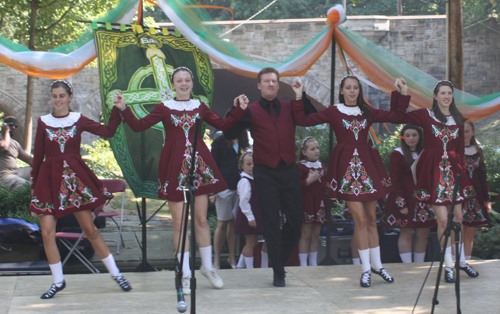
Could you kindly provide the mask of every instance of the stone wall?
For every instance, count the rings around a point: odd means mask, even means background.
[[[445,16],[408,16],[398,17],[376,16],[351,16],[344,26],[365,36],[381,45],[405,61],[430,75],[443,80],[446,75],[445,59],[446,53],[446,33]],[[287,56],[308,42],[325,27],[324,19],[251,21],[230,33],[231,38],[242,51],[265,62],[269,56]],[[478,24],[468,28],[464,32],[465,91],[479,96],[500,91],[500,26],[495,18],[483,22],[490,28]],[[75,86],[75,98],[72,104],[72,109],[98,121],[100,111],[99,80],[97,69],[88,67],[69,79]],[[14,114],[23,121],[27,76],[0,64],[0,109],[9,114]],[[302,79],[310,96],[327,106],[330,104],[331,49],[329,48],[318,60]],[[50,112],[49,86],[52,80],[36,78],[35,82],[34,125],[33,134],[36,129],[36,120],[39,116]],[[364,86],[365,93],[372,104],[379,108],[387,109],[389,100],[386,95],[368,86]],[[336,62],[336,83],[345,75],[345,70],[337,55]],[[233,26],[228,22],[217,22],[225,32],[240,22],[236,21]],[[87,135],[83,142],[90,143],[96,137]],[[291,83],[294,78],[283,78],[284,82]]]

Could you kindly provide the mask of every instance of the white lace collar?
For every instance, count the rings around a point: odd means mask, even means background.
[[[478,151],[476,145],[472,145],[468,147],[465,147],[465,155],[471,156],[477,153]]]
[[[321,169],[322,167],[322,165],[320,161],[317,161],[313,162],[305,160],[301,160],[300,162],[304,165],[309,168],[317,169]]]
[[[245,177],[248,178],[252,180],[254,180],[254,177],[244,172],[241,172],[240,175],[241,178]]]
[[[187,101],[178,101],[174,99],[170,99],[172,100],[165,101],[164,100],[163,105],[172,110],[185,111],[189,111],[197,109],[200,105],[200,101],[195,99],[191,99]]]
[[[450,115],[451,116],[446,116],[447,120],[448,121],[444,124],[449,126],[456,125],[456,123],[453,117]],[[432,109],[427,108],[427,110],[431,118],[435,120],[437,122],[443,124],[440,120],[436,118]]]
[[[342,113],[350,116],[354,116],[363,115],[363,113],[359,107],[360,106],[346,106],[345,104],[339,103],[341,104],[335,104],[334,106]]]
[[[404,156],[404,154],[401,147],[399,147],[394,150],[400,153],[400,154]],[[411,152],[412,156],[413,159],[415,160],[418,156],[419,155],[415,152]]]
[[[51,114],[48,114],[40,117],[41,119],[47,126],[57,128],[62,128],[69,127],[73,125],[80,119],[81,115],[81,113],[74,112],[70,112],[68,116],[62,117],[55,117]]]

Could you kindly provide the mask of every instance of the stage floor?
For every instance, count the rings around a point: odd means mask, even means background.
[[[386,269],[395,277],[395,282],[391,284],[384,282],[379,276],[372,276],[372,285],[369,289],[359,287],[360,266],[354,265],[306,267],[287,267],[286,288],[276,288],[272,286],[272,269],[219,270],[219,274],[225,282],[224,290],[212,289],[207,280],[197,271],[198,286],[197,293],[197,313],[406,313],[410,314],[430,263],[419,264],[386,264]],[[67,288],[49,300],[41,300],[39,296],[48,289],[52,281],[51,276],[3,276],[0,280],[0,313],[18,314],[31,313],[176,313],[176,293],[174,289],[174,273],[169,271],[141,273],[124,273],[134,288],[131,292],[122,292],[108,274],[92,274],[66,275]],[[461,271],[461,304],[463,313],[498,313],[500,284],[500,260],[478,260],[471,263],[480,274],[479,278],[470,278]],[[456,313],[456,301],[453,284],[446,284],[442,279],[438,299],[440,303],[436,308],[435,313]],[[415,313],[430,313],[431,303],[437,272],[437,265],[435,265],[426,284],[417,307]],[[189,305],[189,296],[185,296]]]

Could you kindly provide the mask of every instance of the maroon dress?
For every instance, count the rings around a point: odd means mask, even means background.
[[[457,193],[456,204],[463,203],[468,199],[474,197],[476,193],[465,171],[463,127],[456,124],[452,116],[448,116],[446,125],[436,119],[431,109],[420,109],[406,114],[405,119],[405,123],[410,123],[421,126],[424,132],[424,149],[416,162],[415,172],[417,184],[416,184],[414,196],[419,201],[434,205],[450,205],[452,201],[452,193],[455,181],[457,175],[461,175],[460,187]]]
[[[408,164],[401,148],[396,148],[390,156],[390,174],[396,191],[391,192],[387,198],[382,219],[382,223],[389,228],[423,228],[436,226],[437,221],[431,205],[418,201],[412,197],[415,189],[415,184],[412,175],[411,168]],[[408,215],[401,214],[400,210],[404,208],[408,208]],[[413,152],[413,159],[417,159],[417,154]]]
[[[314,162],[303,160],[298,163],[300,171],[300,180],[303,198],[304,214],[304,223],[309,224],[313,223],[322,225],[326,222],[325,203],[327,199],[327,196],[325,192],[325,184],[324,179],[326,172],[323,164],[318,161]],[[319,174],[319,179],[308,186],[307,185],[306,180],[311,170],[316,170]]]
[[[464,203],[463,212],[463,225],[479,227],[480,226],[489,226],[490,221],[486,206],[486,202],[491,202],[490,193],[487,181],[486,171],[480,166],[485,163],[481,161],[481,156],[476,145],[473,146],[465,147],[466,172],[472,183],[476,192],[476,197],[471,199]]]
[[[320,112],[305,115],[302,100],[292,102],[296,124],[302,126],[311,126],[324,123],[329,123],[335,132],[337,143],[330,157],[326,179],[328,197],[349,201],[367,202],[380,199],[393,190],[392,182],[386,171],[378,151],[368,144],[369,128],[373,122],[385,122],[400,123],[409,103],[410,97],[401,95],[394,91],[391,96],[391,102],[397,104],[394,111],[386,111],[370,108],[371,120],[366,117],[358,106],[349,107],[343,104],[332,105]]]
[[[264,226],[259,198],[256,192],[253,177],[243,172],[242,171],[240,180],[237,189],[239,197],[239,204],[235,224],[235,229],[234,233],[243,235],[252,234],[264,234]],[[242,210],[242,206],[246,207],[245,210],[249,210],[256,222],[257,227],[253,228],[248,225],[249,220]]]
[[[226,119],[222,119],[215,114],[202,102],[192,99],[184,101],[178,101],[173,99],[157,105],[145,118],[137,119],[128,107],[122,113],[124,120],[134,132],[144,131],[157,123],[162,122],[165,130],[165,142],[160,156],[158,198],[176,202],[184,201],[183,187],[187,187],[188,173],[191,165],[192,143],[194,136],[194,126],[196,117],[200,117],[201,123],[205,121],[210,125],[222,131],[227,131],[245,115],[246,111],[237,106]],[[200,136],[197,143],[196,162],[195,170],[196,178],[194,182],[198,195],[215,194],[228,188],[215,163],[210,152]]]
[[[108,125],[102,125],[76,112],[70,112],[67,116],[57,117],[51,114],[39,117],[35,141],[32,171],[32,182],[33,196],[29,211],[33,215],[55,215],[56,219],[78,211],[93,209],[105,203],[113,197],[82,159],[80,153],[81,133],[85,131],[104,137],[112,137],[121,121],[119,110],[113,107]]]

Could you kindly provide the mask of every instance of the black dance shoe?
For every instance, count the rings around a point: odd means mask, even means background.
[[[444,278],[445,276],[445,282],[448,283],[455,283],[454,268],[450,267],[445,267],[445,273]]]
[[[128,291],[132,290],[132,286],[130,285],[129,281],[122,276],[121,275],[119,276],[112,276],[112,277],[119,285],[124,291]]]
[[[53,284],[52,285],[50,289],[44,294],[41,297],[41,299],[49,299],[54,297],[56,293],[63,290],[66,286],[65,280],[63,280],[61,287],[57,287],[55,283]]]
[[[370,271],[365,271],[364,273],[363,271],[360,281],[360,286],[365,288],[370,287],[371,283],[371,275]]]
[[[386,268],[382,268],[378,271],[372,268],[372,272],[376,274],[381,276],[385,281],[390,283],[394,282],[394,278],[389,274],[388,273],[385,269]]]
[[[473,269],[467,262],[465,267],[459,267],[459,269],[465,271],[468,276],[471,277],[478,277],[479,275],[479,273]]]

